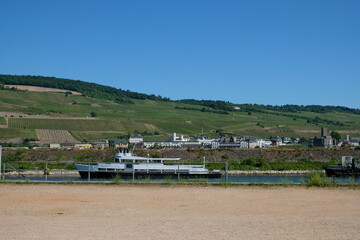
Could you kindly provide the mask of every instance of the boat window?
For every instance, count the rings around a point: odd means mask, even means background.
[[[126,168],[132,168],[133,165],[131,164],[126,164]]]

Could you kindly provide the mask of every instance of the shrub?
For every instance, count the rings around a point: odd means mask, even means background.
[[[323,173],[313,173],[308,176],[308,181],[307,185],[310,186],[312,186],[323,187],[328,185],[328,181]]]

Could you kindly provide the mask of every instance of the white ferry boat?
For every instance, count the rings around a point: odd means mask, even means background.
[[[156,178],[171,177],[178,178],[176,177],[187,178],[220,178],[221,174],[220,170],[216,170],[210,171],[204,167],[206,165],[193,165],[171,164],[167,164],[168,162],[181,160],[178,158],[152,158],[135,156],[127,149],[119,149],[119,153],[116,153],[114,159],[114,163],[99,163],[95,165],[75,164],[81,178],[112,178],[116,176],[126,177],[143,178],[147,177]]]

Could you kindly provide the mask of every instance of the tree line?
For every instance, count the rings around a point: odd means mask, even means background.
[[[166,101],[170,101],[170,99],[159,96],[152,94],[151,95],[124,90],[98,84],[85,82],[84,81],[67,79],[53,77],[33,76],[9,75],[0,75],[0,84],[22,85],[26,85],[44,87],[61,89],[65,90],[76,91],[81,93],[85,96],[97,98],[107,99],[122,103],[133,103],[130,99],[144,99]]]
[[[133,103],[132,99],[167,101],[171,101],[170,98],[159,96],[161,95],[146,94],[125,90],[115,88],[94,83],[84,82],[85,81],[67,79],[52,77],[20,75],[0,75],[0,84],[27,85],[62,89],[67,90],[80,92],[85,96],[112,100],[121,103]],[[186,99],[176,101],[179,103],[194,105],[198,105],[227,112],[236,111],[249,112],[247,113],[256,112],[271,113],[271,111],[290,113],[308,112],[321,113],[337,112],[341,113],[360,114],[360,109],[349,108],[342,106],[301,105],[294,105],[290,104],[279,106],[256,104],[235,104],[227,101],[223,101]]]
[[[235,105],[240,107],[242,111],[249,112],[255,112],[274,111],[290,113],[308,112],[321,113],[339,112],[344,113],[356,114],[360,114],[360,109],[357,109],[340,106],[332,106],[310,105],[291,105],[291,104],[279,106],[268,105],[252,104],[236,104],[238,105]]]

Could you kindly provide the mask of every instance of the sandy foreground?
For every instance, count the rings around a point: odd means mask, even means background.
[[[0,239],[166,239],[352,239],[360,239],[360,189],[341,189],[291,187],[242,187],[158,186],[89,185],[23,184],[25,185],[0,184]]]

